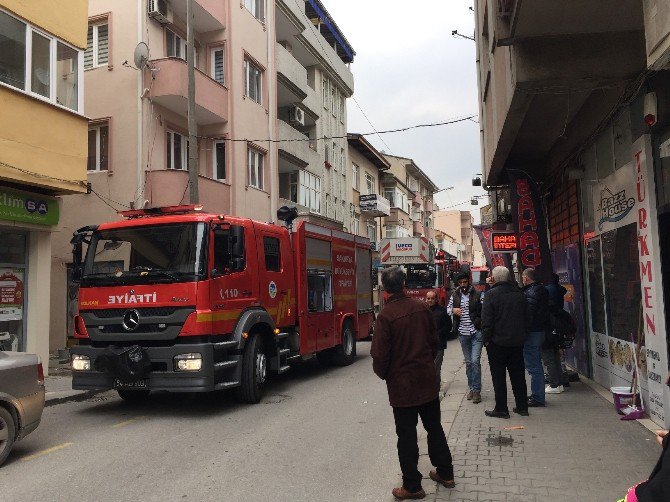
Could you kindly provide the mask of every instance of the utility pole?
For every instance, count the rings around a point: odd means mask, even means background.
[[[188,167],[190,191],[190,203],[195,204],[199,203],[198,177],[198,159],[197,126],[195,116],[195,57],[193,0],[187,0],[187,61],[188,83],[188,133],[189,137],[188,148]]]

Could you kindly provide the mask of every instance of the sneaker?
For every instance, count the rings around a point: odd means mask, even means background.
[[[481,403],[482,399],[481,398],[481,393],[477,391],[473,391],[472,394],[472,402],[475,404]]]
[[[416,499],[421,499],[425,498],[426,494],[423,488],[416,492],[411,492],[407,490],[403,487],[399,487],[392,490],[392,494],[395,498],[399,500]]]
[[[473,398],[473,394],[474,394],[472,390],[471,390],[467,393],[466,398],[468,400],[472,400]]]
[[[545,394],[559,394],[564,392],[564,386],[560,385],[556,387],[547,386],[545,389]]]

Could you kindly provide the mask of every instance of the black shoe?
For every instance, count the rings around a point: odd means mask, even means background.
[[[535,400],[531,397],[532,398],[529,398],[527,403],[528,405],[528,407],[545,407],[545,403],[541,403]]]
[[[562,384],[564,388],[566,388],[570,387],[570,383],[568,382]]]
[[[509,412],[502,412],[494,410],[485,410],[485,415],[489,417],[496,418],[501,418],[508,419],[511,417],[510,416]]]
[[[529,413],[527,409],[523,410],[518,410],[517,408],[513,408],[513,412],[518,414],[521,416],[529,416]]]

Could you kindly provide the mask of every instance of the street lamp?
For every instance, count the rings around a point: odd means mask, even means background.
[[[448,187],[442,188],[432,193],[434,194],[438,193],[438,192],[450,190],[454,189],[454,186],[452,186]]]

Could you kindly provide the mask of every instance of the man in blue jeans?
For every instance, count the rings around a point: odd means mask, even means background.
[[[448,314],[453,316],[453,331],[459,338],[465,361],[469,391],[466,398],[476,404],[481,402],[481,366],[480,361],[482,349],[481,318],[481,294],[471,286],[468,273],[463,272],[456,276],[457,288],[450,297],[447,308]]]
[[[524,284],[523,291],[526,301],[526,325],[527,337],[523,347],[524,363],[531,380],[531,395],[528,399],[528,407],[545,407],[545,386],[544,371],[541,356],[542,346],[545,340],[545,334],[549,321],[549,296],[547,290],[537,280],[535,269],[527,267],[522,274],[522,280]]]

